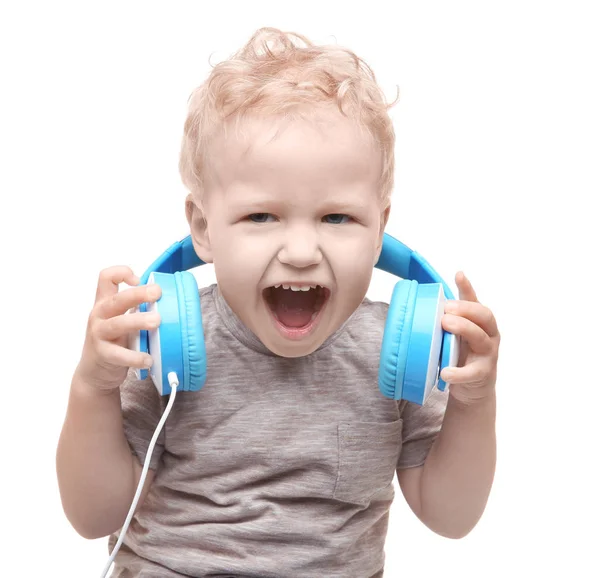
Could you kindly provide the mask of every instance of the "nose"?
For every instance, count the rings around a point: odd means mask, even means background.
[[[306,228],[294,228],[287,233],[284,239],[283,244],[278,254],[278,258],[281,263],[298,268],[304,268],[319,264],[323,258],[317,233]]]

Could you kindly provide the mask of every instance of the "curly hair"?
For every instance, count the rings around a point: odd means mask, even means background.
[[[209,147],[212,136],[227,123],[233,120],[237,126],[246,117],[262,118],[283,117],[287,119],[314,117],[323,107],[334,105],[346,117],[354,121],[361,130],[366,130],[381,151],[383,160],[380,181],[380,197],[385,206],[389,204],[394,178],[394,155],[395,133],[388,111],[397,101],[398,97],[391,104],[387,103],[371,68],[350,50],[336,45],[316,45],[302,35],[268,27],[255,32],[246,45],[229,59],[214,66],[206,81],[193,91],[188,101],[188,112],[184,127],[179,166],[182,181],[198,203],[202,202],[205,173],[209,165]]]

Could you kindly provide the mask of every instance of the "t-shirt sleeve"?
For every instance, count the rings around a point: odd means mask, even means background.
[[[436,387],[422,406],[409,402],[400,402],[401,416],[403,421],[402,438],[402,447],[396,469],[401,469],[422,466],[441,428],[448,400],[448,388],[443,392]]]
[[[134,370],[130,368],[125,381],[120,388],[122,414],[124,431],[133,455],[137,456],[139,463],[143,465],[150,442],[166,406],[166,402],[159,394],[150,377],[143,380],[138,379]],[[157,439],[152,455],[149,467],[153,470],[157,469],[162,454],[164,450],[165,432],[163,427]]]

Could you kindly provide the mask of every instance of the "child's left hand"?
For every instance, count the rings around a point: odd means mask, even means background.
[[[495,387],[500,336],[494,315],[489,309],[480,303],[470,282],[463,273],[459,271],[455,278],[459,291],[459,300],[449,300],[445,306],[445,314],[442,318],[442,328],[460,338],[458,367],[444,369],[440,377],[449,384],[450,395],[467,405],[480,401],[495,394]]]

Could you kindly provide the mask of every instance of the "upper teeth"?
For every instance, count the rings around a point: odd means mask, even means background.
[[[317,285],[293,285],[280,284],[273,286],[276,288],[282,287],[284,289],[290,289],[293,291],[309,291],[312,287],[312,289],[316,289]]]

